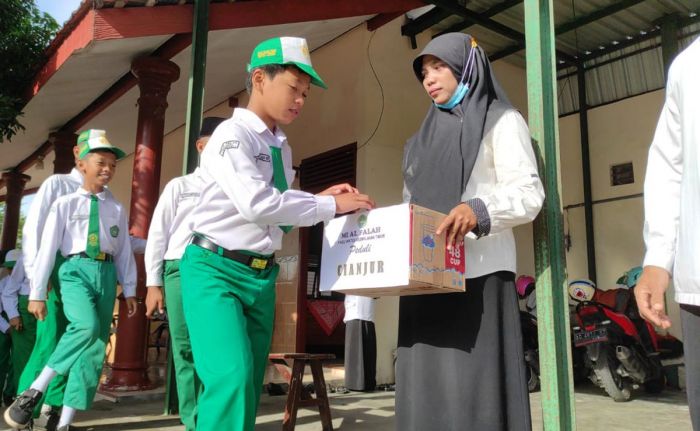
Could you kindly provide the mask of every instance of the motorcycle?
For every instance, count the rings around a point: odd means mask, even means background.
[[[516,290],[519,297],[525,301],[525,310],[520,310],[520,318],[523,343],[523,347],[529,393],[539,389],[540,383],[540,371],[538,337],[538,333],[536,308],[535,280],[532,276],[522,275],[516,280]],[[572,363],[574,382],[578,383],[587,377],[588,373],[584,359],[585,355],[585,349],[579,348],[572,346]]]
[[[573,343],[577,347],[586,349],[586,360],[592,369],[589,378],[617,402],[628,401],[631,397],[631,390],[643,386],[647,393],[660,393],[666,384],[660,359],[659,337],[652,326],[638,315],[632,292],[636,279],[628,278],[628,289],[621,288],[604,291],[597,289],[594,283],[588,280],[577,280],[569,283],[569,295],[577,302],[575,315],[576,321],[573,327]]]

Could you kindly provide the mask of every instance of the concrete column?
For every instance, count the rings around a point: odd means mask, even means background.
[[[138,79],[139,91],[136,143],[133,169],[132,192],[129,223],[130,234],[145,239],[149,228],[151,218],[158,199],[164,129],[164,116],[167,105],[167,97],[171,84],[179,78],[179,67],[172,62],[154,57],[142,57],[133,61],[131,71]],[[146,295],[145,274],[142,255],[136,255],[138,273],[137,290],[136,294],[139,304],[136,314],[128,318],[128,312],[124,298],[120,296],[116,349],[112,375],[103,386],[110,390],[136,390],[149,388],[151,385],[147,376],[147,350],[148,324],[145,314],[144,300]]]
[[[57,131],[50,134],[49,139],[53,147],[55,157],[54,162],[54,174],[66,174],[70,172],[75,165],[75,157],[73,152],[73,148],[76,144],[77,140],[77,135],[73,133]]]
[[[2,237],[0,241],[0,250],[9,250],[17,247],[16,246],[19,226],[20,208],[23,193],[26,183],[32,178],[19,172],[11,171],[2,174],[2,180],[4,181],[6,189],[5,212],[2,230]]]

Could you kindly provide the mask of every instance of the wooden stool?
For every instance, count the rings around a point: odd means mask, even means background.
[[[289,389],[283,423],[283,431],[294,431],[299,407],[318,406],[323,431],[333,431],[329,404],[326,387],[321,361],[335,359],[335,355],[331,354],[280,353],[269,355],[269,360],[274,364],[276,368],[289,382]],[[304,370],[308,362],[312,371],[315,399],[303,387]],[[287,372],[288,360],[292,361],[292,373]]]

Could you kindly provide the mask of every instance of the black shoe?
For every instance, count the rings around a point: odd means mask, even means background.
[[[47,410],[42,409],[40,416],[34,420],[34,431],[57,431],[57,427],[59,422],[60,416],[60,408],[55,407],[51,407]]]
[[[4,415],[5,422],[12,428],[21,429],[26,428],[32,421],[33,410],[43,395],[40,391],[31,388],[26,390],[16,398],[9,408],[6,409]]]

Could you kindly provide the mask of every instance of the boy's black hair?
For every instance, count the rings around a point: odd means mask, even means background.
[[[245,86],[248,94],[252,94],[252,76],[255,71],[259,69],[263,71],[270,79],[274,79],[276,75],[290,68],[294,68],[300,72],[306,74],[296,66],[292,64],[268,64],[250,70],[246,79]]]

